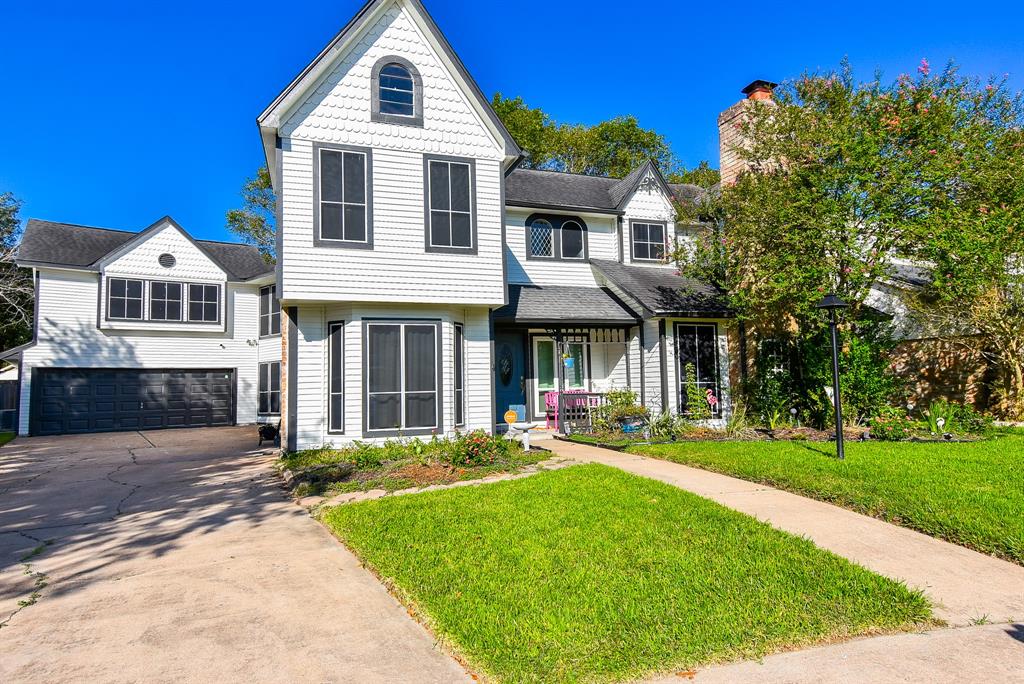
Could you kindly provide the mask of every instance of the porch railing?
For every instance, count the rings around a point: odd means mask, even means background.
[[[593,426],[595,411],[605,405],[607,401],[605,394],[600,393],[577,391],[557,392],[557,401],[556,428],[566,435],[578,432],[590,432]]]

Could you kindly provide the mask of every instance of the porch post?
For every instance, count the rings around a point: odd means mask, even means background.
[[[558,377],[557,413],[558,419],[558,429],[564,433],[564,404],[563,400],[565,385],[565,369],[563,355],[565,351],[564,344],[561,331],[556,329],[555,334],[556,349],[555,351],[556,359],[555,359]]]

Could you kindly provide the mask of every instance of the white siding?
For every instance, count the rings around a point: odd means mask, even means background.
[[[23,380],[22,384],[20,430],[23,435],[28,432],[32,369],[40,367],[113,368],[235,368],[237,377],[237,421],[241,424],[254,422],[256,417],[258,288],[252,285],[228,284],[227,289],[227,332],[164,331],[160,330],[113,331],[97,329],[98,274],[93,273],[39,269],[39,317],[36,344],[23,352]]]
[[[339,300],[385,302],[503,304],[503,295],[500,193],[501,173],[499,162],[479,160],[476,164],[478,254],[429,253],[425,252],[423,154],[381,149],[373,149],[373,250],[314,246],[312,144],[293,139],[284,154],[283,189],[283,300]]]
[[[509,284],[564,285],[596,287],[594,276],[590,266],[584,261],[527,259],[527,229],[524,222],[535,211],[527,210],[506,209],[506,252]],[[618,260],[616,242],[617,218],[613,216],[605,217],[581,217],[587,225],[588,254],[591,259]]]
[[[399,319],[440,320],[441,326],[443,428],[437,434],[450,435],[454,429],[454,322],[464,323],[465,357],[466,430],[481,429],[490,430],[492,425],[491,357],[488,309],[480,307],[462,308],[426,306],[325,304],[299,306],[298,329],[297,428],[297,449],[306,449],[326,444],[343,445],[356,441],[382,442],[384,438],[363,438],[363,319]],[[345,434],[329,434],[327,420],[328,366],[327,322],[344,321],[345,399]]]
[[[283,212],[282,299],[289,301],[361,301],[501,305],[504,301],[501,189],[504,142],[493,138],[446,65],[407,12],[395,3],[373,23],[301,103],[285,118],[281,128],[282,150],[281,196]],[[372,147],[373,250],[313,247],[313,142]],[[471,158],[476,161],[477,254],[466,256],[425,252],[423,154],[436,154]],[[423,85],[423,128],[371,122],[371,72],[376,61],[391,54],[408,59],[420,73]]]

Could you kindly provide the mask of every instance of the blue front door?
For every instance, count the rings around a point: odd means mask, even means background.
[[[526,405],[526,379],[525,332],[495,332],[495,383],[496,415],[498,424],[504,423],[504,413],[513,407],[521,407]],[[525,411],[521,411],[520,418],[525,418]]]

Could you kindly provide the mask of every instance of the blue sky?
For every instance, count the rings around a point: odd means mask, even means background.
[[[174,3],[66,2],[11,2],[4,10],[5,35],[0,44],[0,131],[0,192],[11,190],[25,201],[22,216],[136,230],[169,213],[198,238],[231,239],[224,227],[224,212],[237,205],[240,183],[263,162],[254,118],[356,12],[361,1],[307,2],[178,2]],[[618,114],[635,114],[643,125],[663,132],[685,164],[717,158],[716,114],[739,98],[738,90],[753,79],[785,80],[808,70],[833,68],[847,55],[861,78],[880,68],[890,77],[913,71],[923,56],[937,66],[956,58],[965,73],[982,76],[1010,73],[1013,88],[1024,88],[1024,10],[1019,3],[906,3],[869,0],[853,3],[690,3],[662,0],[633,4],[600,0],[519,0],[499,3],[426,0],[426,6],[486,93],[519,95],[561,121],[593,123]]]

